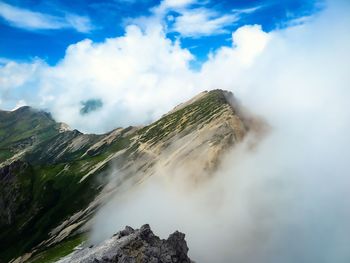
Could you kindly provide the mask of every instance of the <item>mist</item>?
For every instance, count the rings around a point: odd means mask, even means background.
[[[178,164],[180,170],[169,170],[159,162],[156,175],[133,187],[128,186],[103,207],[95,217],[91,240],[96,243],[110,236],[127,225],[137,228],[148,222],[155,232],[164,238],[174,230],[185,232],[191,258],[197,262],[255,262],[284,263],[293,262],[344,263],[350,261],[350,209],[349,202],[350,170],[349,166],[350,144],[348,133],[350,129],[349,90],[350,32],[349,3],[345,1],[331,1],[322,13],[307,18],[308,22],[267,33],[263,32],[259,26],[248,26],[233,34],[235,45],[217,50],[192,79],[193,83],[201,83],[206,89],[219,88],[231,90],[240,101],[251,111],[264,117],[271,127],[270,133],[263,138],[253,150],[248,145],[254,134],[248,135],[246,139],[228,152],[214,176],[203,181],[200,186],[192,187],[185,175],[187,171]],[[121,176],[116,171],[111,176]]]

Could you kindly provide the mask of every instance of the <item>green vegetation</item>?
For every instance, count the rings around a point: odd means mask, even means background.
[[[46,250],[42,252],[37,255],[31,260],[27,263],[52,263],[69,254],[74,250],[74,248],[83,243],[86,239],[87,238],[83,235],[80,235],[73,237],[66,240],[57,245]]]
[[[177,111],[167,115],[163,117],[156,122],[139,130],[138,134],[140,135],[140,141],[143,142],[155,143],[161,140],[168,135],[175,131],[178,133],[189,127],[193,124],[198,123],[206,123],[211,117],[219,112],[223,109],[223,105],[227,104],[227,101],[222,91],[217,90],[213,90],[198,100],[191,104]]]
[[[37,142],[48,140],[58,134],[57,124],[48,113],[33,110],[28,107],[24,107],[12,112],[4,112],[0,111],[0,162],[4,161],[15,154],[14,149],[23,149]]]
[[[19,131],[5,137],[0,143],[8,149],[17,149],[18,141],[31,136],[37,138],[29,144],[35,147],[23,157],[24,165],[11,170],[9,175],[6,166],[0,173],[0,198],[5,201],[5,207],[0,207],[3,212],[0,216],[0,260],[6,261],[23,254],[47,238],[50,230],[73,214],[85,208],[95,197],[99,193],[101,181],[96,180],[96,175],[102,176],[108,165],[103,165],[93,174],[80,183],[80,180],[98,164],[103,161],[111,154],[126,148],[130,145],[130,137],[118,136],[111,144],[103,146],[95,152],[86,152],[89,147],[103,137],[99,135],[83,135],[77,131],[68,131],[64,133],[58,133],[56,129],[57,124],[45,113],[33,111],[29,109],[18,110],[23,113],[13,112],[0,112],[0,134],[8,133],[10,128]],[[73,152],[64,150],[70,142],[78,136],[85,136],[88,140],[86,146]],[[13,155],[12,151],[0,149],[0,163]],[[38,130],[37,125],[27,126],[31,119],[42,120],[41,127],[50,127]],[[7,222],[7,211],[12,211],[14,215],[11,222]],[[53,162],[51,156],[55,157],[63,152],[61,158]],[[17,122],[11,121],[9,115],[16,118]],[[52,132],[48,135],[47,130],[52,128]]]
[[[68,164],[60,164],[44,166],[36,166],[31,168],[30,172],[26,170],[26,178],[31,178],[31,181],[25,180],[21,173],[15,172],[19,179],[14,187],[19,187],[18,191],[19,195],[12,201],[18,204],[20,211],[16,212],[15,222],[8,226],[4,226],[3,231],[0,232],[0,255],[2,259],[7,260],[15,256],[21,255],[47,237],[49,231],[69,216],[85,207],[91,202],[98,192],[98,186],[92,177],[88,178],[81,183],[79,181],[83,175],[78,169],[82,164],[73,162],[67,170],[63,168]],[[18,200],[24,200],[20,204]]]

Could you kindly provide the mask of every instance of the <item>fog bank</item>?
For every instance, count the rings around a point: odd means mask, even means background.
[[[270,134],[261,141],[255,150],[250,150],[245,142],[229,151],[213,179],[206,181],[199,187],[191,189],[184,187],[187,181],[175,179],[176,171],[165,171],[160,167],[157,175],[112,200],[99,212],[96,218],[92,239],[97,240],[108,236],[127,225],[138,227],[147,222],[163,237],[177,229],[186,233],[191,257],[197,262],[287,263],[292,262],[344,263],[350,261],[350,210],[349,203],[350,169],[348,164],[350,153],[350,140],[348,134],[350,128],[349,89],[350,33],[349,3],[345,1],[333,1],[322,14],[311,18],[308,23],[265,34],[257,25],[244,28],[232,38],[239,37],[238,46],[218,50],[193,79],[194,83],[200,83],[209,89],[216,87],[232,90],[246,107],[267,119],[272,128]]]

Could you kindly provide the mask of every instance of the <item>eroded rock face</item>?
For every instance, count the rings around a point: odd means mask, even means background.
[[[147,224],[136,230],[128,226],[123,230],[117,233],[111,238],[96,246],[89,247],[75,252],[58,262],[63,263],[73,262],[80,263],[105,263],[109,262],[114,263],[144,263],[148,262],[155,263],[193,263],[187,255],[189,249],[185,240],[185,234],[177,231],[172,234],[165,240],[161,239],[153,233],[149,225]]]

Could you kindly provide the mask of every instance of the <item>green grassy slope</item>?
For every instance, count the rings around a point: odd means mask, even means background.
[[[29,107],[22,107],[12,112],[4,111],[0,111],[0,163],[13,156],[16,152],[16,150],[20,150],[39,142],[48,140],[59,133],[57,129],[58,125],[48,113],[34,110]]]
[[[22,156],[21,160],[0,168],[0,263],[21,255],[48,237],[49,231],[71,215],[87,206],[93,199],[99,191],[101,182],[95,179],[94,174],[80,183],[81,179],[98,163],[103,160],[112,152],[116,152],[128,146],[130,142],[127,138],[120,136],[98,153],[93,153],[83,156],[87,148],[104,136],[92,135],[87,135],[89,143],[81,149],[73,152],[66,151],[58,160],[52,162],[53,157],[61,153],[63,148],[78,136],[83,136],[77,131],[58,132],[58,125],[49,114],[24,107],[12,112],[0,111],[0,132],[2,136],[0,142],[0,164],[14,155],[16,151],[30,148],[27,154]],[[104,165],[94,173],[102,177],[104,172],[108,167]]]

